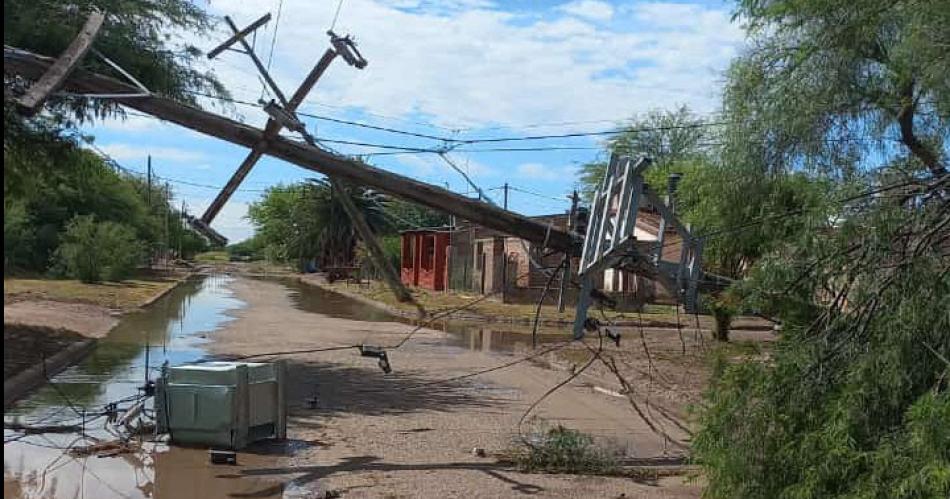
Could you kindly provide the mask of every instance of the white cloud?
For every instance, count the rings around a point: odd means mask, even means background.
[[[124,143],[111,143],[96,146],[101,150],[117,161],[122,161],[145,160],[150,154],[155,161],[162,161],[178,163],[189,163],[208,160],[206,154],[198,151],[173,147],[153,147]]]
[[[433,154],[426,155],[407,155],[399,156],[398,161],[401,165],[405,166],[408,174],[413,177],[428,177],[457,178],[458,174],[446,161]],[[449,153],[450,160],[460,169],[472,178],[497,176],[499,172],[495,168],[466,156],[459,154]]]
[[[398,162],[406,167],[408,175],[412,177],[426,177],[431,175],[436,172],[436,164],[433,156],[411,155],[398,156]]]
[[[169,126],[155,118],[135,114],[137,115],[127,115],[125,119],[110,119],[97,124],[97,128],[113,131],[122,132],[141,132],[152,131]]]
[[[439,9],[428,2],[397,2],[350,0],[345,6],[335,31],[354,34],[370,65],[361,71],[337,61],[322,78],[312,98],[320,102],[395,116],[420,116],[446,126],[470,126],[605,119],[620,120],[643,111],[686,104],[703,113],[717,108],[721,74],[744,39],[740,28],[730,23],[729,11],[701,5],[645,2],[611,10],[610,28],[594,25],[591,15],[607,20],[607,9],[592,0],[580,1],[541,13],[514,13],[480,2]],[[303,0],[289,0],[285,1],[272,73],[287,93],[295,88],[328,43],[313,27],[329,25],[333,12]],[[259,87],[247,58],[230,53],[213,66],[238,96],[256,98]],[[214,3],[212,8],[235,17],[238,24],[246,24],[263,13],[258,3],[231,0]]]
[[[538,163],[525,163],[518,165],[515,171],[516,176],[521,178],[546,181],[553,180],[559,180],[563,181],[572,179],[574,175],[574,171],[573,167],[554,167]]]
[[[606,2],[595,0],[578,0],[562,5],[558,9],[571,15],[596,21],[609,21],[614,15],[614,9],[612,5]]]

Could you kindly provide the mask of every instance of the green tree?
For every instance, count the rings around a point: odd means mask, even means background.
[[[155,93],[196,105],[195,93],[227,94],[212,73],[198,69],[197,62],[202,54],[199,49],[174,35],[176,31],[201,36],[211,29],[211,18],[198,4],[185,0],[166,0],[157,2],[148,0],[80,0],[68,2],[49,0],[30,1],[22,0],[8,0],[4,2],[3,36],[5,44],[52,57],[58,56],[73,40],[93,8],[98,8],[107,14],[103,25],[94,41],[94,47],[132,75]],[[55,98],[50,101],[50,109],[61,120],[83,120],[121,113],[119,106],[109,99]],[[115,72],[107,64],[90,54],[83,62],[84,67],[111,74]]]
[[[91,140],[78,134],[77,123],[103,117],[121,115],[121,108],[112,100],[55,95],[49,101],[44,113],[28,118],[18,115],[10,99],[25,90],[29,82],[5,74],[4,111],[4,189],[5,205],[10,201],[22,207],[31,224],[29,242],[20,245],[17,266],[28,270],[45,271],[68,223],[75,215],[94,215],[97,220],[120,222],[134,231],[136,239],[153,250],[182,247],[191,251],[203,244],[194,232],[183,228],[176,221],[169,224],[169,236],[164,237],[165,216],[178,217],[163,201],[165,192],[157,185],[149,197],[144,181],[115,171],[99,157],[79,147],[79,142]],[[196,105],[195,93],[227,94],[212,74],[195,65],[201,52],[173,34],[176,30],[201,36],[209,31],[211,19],[200,6],[185,0],[155,2],[144,0],[82,0],[75,2],[10,0],[4,2],[4,44],[51,56],[58,56],[73,39],[94,7],[106,12],[105,22],[94,42],[94,48],[125,69],[155,93]],[[81,63],[84,68],[114,74],[113,69],[91,53]],[[151,196],[152,204],[144,202]]]
[[[251,260],[260,260],[265,258],[264,250],[267,244],[259,234],[255,234],[254,236],[244,241],[232,244],[226,248],[228,253],[231,257],[245,258]]]
[[[30,261],[29,249],[33,246],[34,233],[30,217],[23,204],[15,201],[5,201],[4,212],[4,274],[11,270],[28,266]]]
[[[709,217],[733,219],[723,237],[782,220],[765,234],[775,235],[750,264],[742,264],[747,279],[735,287],[747,304],[781,319],[782,334],[767,363],[751,360],[721,365],[700,412],[702,428],[694,440],[694,452],[709,476],[708,497],[768,497],[941,498],[950,495],[950,394],[947,381],[950,372],[950,264],[945,255],[950,234],[946,164],[948,119],[947,41],[949,9],[940,1],[740,0],[736,14],[748,25],[752,45],[730,68],[724,100],[726,122],[720,161],[724,177],[759,187],[741,205],[736,193],[715,188],[702,197],[719,208],[734,203],[734,210],[710,209]],[[815,193],[801,196],[800,182],[819,186]]]
[[[607,152],[636,157],[644,155],[654,161],[647,173],[647,180],[656,185],[664,185],[668,174],[694,168],[697,164],[703,164],[710,159],[710,150],[707,140],[713,136],[703,119],[684,106],[671,111],[653,111],[643,116],[635,117],[622,125],[624,131],[608,139],[606,145]],[[581,166],[577,175],[584,199],[591,199],[594,192],[599,188],[607,167],[607,161],[594,161]]]
[[[78,146],[75,137],[61,134],[60,129],[41,120],[22,121],[14,120],[4,134],[4,188],[5,206],[12,206],[11,217],[5,216],[5,226],[18,227],[16,220],[29,220],[24,232],[11,232],[10,237],[19,238],[15,246],[8,240],[5,246],[16,253],[14,268],[43,272],[47,269],[68,222],[76,215],[94,215],[97,220],[121,223],[133,229],[137,240],[153,251],[165,249],[178,250],[180,240],[187,255],[201,250],[206,242],[193,231],[180,223],[180,212],[166,204],[167,193],[164,186],[154,185],[150,196],[145,179],[117,171],[95,154]],[[165,235],[166,217],[169,235]],[[7,264],[5,271],[13,270]]]
[[[256,235],[261,238],[269,256],[280,261],[302,261],[314,259],[320,267],[349,265],[354,262],[357,239],[356,233],[335,192],[325,180],[312,180],[304,183],[271,188],[259,202],[252,204],[249,210],[249,217],[256,227]],[[347,187],[346,193],[361,212],[371,227],[377,233],[390,229],[382,212],[383,205],[376,195],[361,188]]]
[[[739,0],[735,15],[746,24],[752,47],[730,67],[724,100],[725,118],[730,124],[724,163],[754,163],[775,172],[804,167],[844,176],[878,165],[872,162],[875,156],[907,158],[908,167],[926,170],[936,175],[946,173],[946,142],[950,128],[946,119],[950,114],[950,79],[947,74],[950,39],[950,10],[943,0]]]
[[[378,197],[378,201],[383,205],[382,209],[384,214],[391,224],[397,230],[405,230],[422,227],[439,227],[447,225],[451,222],[447,214],[408,201],[404,201],[399,199]]]

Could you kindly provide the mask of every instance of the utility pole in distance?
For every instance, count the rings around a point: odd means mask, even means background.
[[[151,208],[152,202],[152,160],[151,155],[147,155],[147,203],[150,209]]]
[[[163,251],[165,272],[167,273],[169,269],[169,265],[168,258],[170,250],[169,224],[170,206],[170,185],[167,181],[165,182],[164,225],[165,241]]]
[[[183,239],[185,235],[184,225],[185,221],[186,204],[185,200],[182,200],[182,203],[179,220],[178,235],[178,257],[183,259]]]
[[[502,279],[502,302],[507,304],[508,298],[508,276],[509,272],[508,267],[507,234],[503,240],[503,255],[502,270],[503,274]],[[509,183],[506,181],[503,187],[503,208],[508,211]]]
[[[561,280],[558,301],[558,312],[563,313],[565,309],[565,296],[568,284],[571,278],[571,255],[565,252],[565,263]],[[574,230],[577,225],[576,220],[579,201],[579,196],[577,190],[574,190],[571,197],[572,203],[568,220],[568,231]]]

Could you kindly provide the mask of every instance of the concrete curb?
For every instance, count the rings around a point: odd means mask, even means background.
[[[81,360],[93,350],[97,343],[97,339],[85,339],[71,345],[64,350],[46,359],[44,363],[31,367],[4,381],[4,409],[17,400],[21,398],[46,382],[47,376],[52,377]]]
[[[176,282],[171,286],[157,293],[136,307],[138,309],[143,309],[150,306],[174,290],[184,282],[197,274],[198,273],[193,271],[186,274],[181,278],[176,280]]]

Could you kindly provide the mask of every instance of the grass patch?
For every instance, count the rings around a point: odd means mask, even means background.
[[[587,474],[615,474],[619,469],[619,453],[597,445],[592,437],[581,432],[558,425],[547,430],[541,429],[529,434],[527,439],[531,445],[522,444],[509,452],[512,461],[523,471],[532,472]]]
[[[195,256],[195,261],[199,263],[214,263],[229,262],[230,258],[229,254],[225,251],[211,251],[207,252],[201,253]]]
[[[145,278],[116,282],[108,282],[95,284],[83,283],[77,280],[67,279],[10,278],[4,280],[4,294],[5,302],[19,298],[68,302],[88,303],[111,308],[128,309],[141,306],[152,297],[174,286],[179,281],[175,279],[153,278]]]
[[[517,304],[503,303],[493,297],[479,302],[466,309],[463,313],[478,316],[491,317],[501,322],[531,323],[535,316],[537,303],[521,303]],[[331,289],[360,295],[388,306],[414,314],[416,310],[413,305],[397,302],[388,287],[378,282],[360,285],[338,281],[327,285]],[[481,296],[475,293],[447,292],[434,292],[418,288],[410,289],[416,301],[432,313],[465,305]],[[676,324],[675,312],[671,307],[660,305],[648,305],[649,312],[641,314],[644,322],[657,321],[670,324]],[[574,319],[575,306],[568,306],[563,313],[558,312],[556,305],[545,305],[541,309],[541,319],[548,321],[560,321],[564,323],[572,323]],[[628,322],[638,320],[635,314],[607,311],[607,317],[613,320],[622,320]]]

